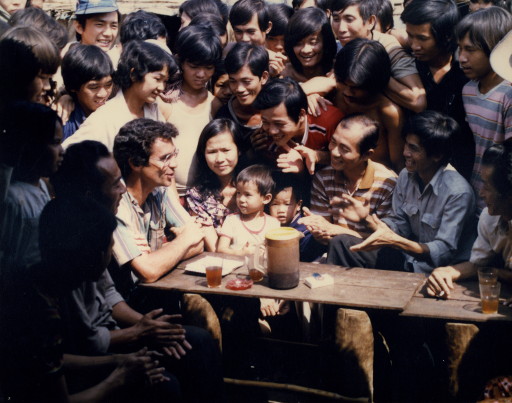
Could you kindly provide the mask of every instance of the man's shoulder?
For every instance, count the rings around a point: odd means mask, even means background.
[[[443,193],[446,192],[453,194],[457,194],[466,193],[473,194],[474,192],[471,186],[467,180],[452,166],[448,164],[448,166],[443,167],[442,176],[440,185],[441,185],[443,189]]]
[[[383,164],[378,162],[372,161],[370,161],[371,164],[374,170],[374,176],[375,180],[390,180],[396,183],[398,175],[391,169],[387,167]]]

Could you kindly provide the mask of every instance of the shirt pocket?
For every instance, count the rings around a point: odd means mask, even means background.
[[[418,211],[419,211],[417,206],[413,204],[404,203],[402,207],[402,209],[408,217],[412,218],[418,215]]]
[[[420,234],[420,241],[425,242],[429,242],[434,240],[438,232],[442,218],[441,214],[424,213],[421,219],[422,226],[422,230]]]
[[[156,223],[152,222],[150,224],[150,235],[149,244],[152,252],[153,251],[160,249],[167,240],[165,234],[165,225],[161,222]]]

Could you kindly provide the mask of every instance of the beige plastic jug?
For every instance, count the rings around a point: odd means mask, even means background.
[[[269,282],[269,287],[277,289],[288,289],[296,287],[299,282],[299,264],[300,258],[299,241],[304,235],[293,228],[287,227],[282,227],[270,231],[266,233],[267,257],[267,271]]]

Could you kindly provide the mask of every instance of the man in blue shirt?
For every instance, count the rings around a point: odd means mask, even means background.
[[[374,232],[363,241],[355,236],[342,235],[333,239],[329,248],[328,262],[351,267],[370,267],[394,269],[400,269],[397,257],[401,257],[405,261],[403,269],[421,273],[429,273],[436,267],[468,260],[475,235],[475,197],[469,184],[449,163],[452,137],[459,127],[453,119],[433,111],[425,111],[411,118],[404,130],[405,136],[404,156],[406,168],[401,171],[393,196],[393,214],[381,220],[368,214],[368,206],[347,195],[342,195],[340,202],[340,215],[364,222]]]

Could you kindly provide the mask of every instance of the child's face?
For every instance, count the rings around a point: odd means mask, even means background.
[[[215,83],[214,88],[214,95],[224,103],[224,104],[228,102],[232,95],[232,92],[229,85],[229,78],[228,74],[224,74],[219,77]]]
[[[113,83],[112,77],[109,75],[97,80],[91,80],[83,84],[76,93],[78,102],[84,110],[87,115],[95,111],[107,101],[111,94]]]
[[[194,64],[188,61],[186,61],[181,64],[183,74],[183,78],[184,84],[188,86],[192,89],[197,90],[204,89],[206,85],[211,78],[215,71],[215,67],[211,65],[206,66]]]
[[[280,223],[286,225],[290,223],[293,219],[300,209],[302,201],[296,201],[292,191],[292,187],[286,187],[274,196],[271,202],[269,207],[270,211],[270,215],[278,219]]]
[[[459,41],[459,51],[460,49],[459,61],[461,68],[466,76],[467,77],[472,80],[481,80],[491,73],[492,71],[489,58],[482,49],[477,48],[471,41],[468,34],[466,34],[463,39]]]
[[[272,197],[271,194],[262,195],[259,191],[257,186],[255,182],[251,181],[247,182],[238,182],[236,186],[236,199],[237,205],[241,214],[246,215],[253,214],[258,212],[263,211],[265,204],[269,203]]]

